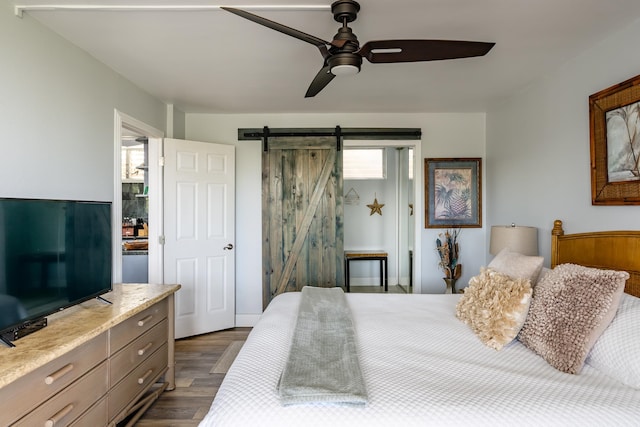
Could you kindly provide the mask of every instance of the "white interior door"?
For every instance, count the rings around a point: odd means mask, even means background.
[[[235,146],[228,145],[169,139],[164,139],[164,233],[165,237],[164,254],[164,283],[180,283],[181,289],[176,293],[175,332],[176,338],[190,336],[233,327],[235,323],[235,291],[234,210]]]

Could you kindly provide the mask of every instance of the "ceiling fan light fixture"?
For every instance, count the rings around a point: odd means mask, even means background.
[[[354,65],[345,64],[343,65],[337,65],[332,67],[331,69],[331,73],[336,76],[341,75],[351,75],[359,73],[360,69],[360,68]]]
[[[328,60],[328,64],[330,67],[330,72],[334,75],[350,75],[357,74],[360,70],[362,62],[362,57],[358,55],[351,53],[338,53],[331,56]]]

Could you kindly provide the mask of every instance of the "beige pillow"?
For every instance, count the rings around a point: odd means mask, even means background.
[[[514,340],[525,321],[531,298],[532,290],[529,280],[524,278],[513,278],[505,274],[486,268],[481,268],[480,274],[471,278],[469,284],[456,307],[456,316],[470,327],[484,344],[497,350],[501,349],[507,344]]]
[[[544,258],[540,256],[527,256],[516,252],[512,252],[509,248],[503,248],[494,258],[487,267],[515,278],[527,278],[533,286],[535,284],[543,266]]]
[[[579,373],[590,350],[596,341],[615,316],[624,287],[629,275],[625,272],[584,267],[573,264],[563,264],[556,267],[543,278],[536,286],[527,318],[518,338],[523,344],[541,356],[551,365],[561,371],[573,374]]]

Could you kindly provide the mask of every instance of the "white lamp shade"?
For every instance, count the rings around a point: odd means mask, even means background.
[[[533,227],[509,225],[510,226],[492,226],[490,240],[490,253],[494,255],[498,254],[503,248],[508,248],[512,251],[525,255],[534,256],[538,255],[538,247],[537,228]]]

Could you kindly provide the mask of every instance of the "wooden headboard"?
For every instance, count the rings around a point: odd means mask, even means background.
[[[640,231],[606,231],[570,234],[565,234],[560,220],[556,220],[552,229],[551,244],[551,268],[563,263],[572,263],[590,267],[606,269],[623,270],[628,272],[630,276],[626,283],[625,292],[640,297]]]

